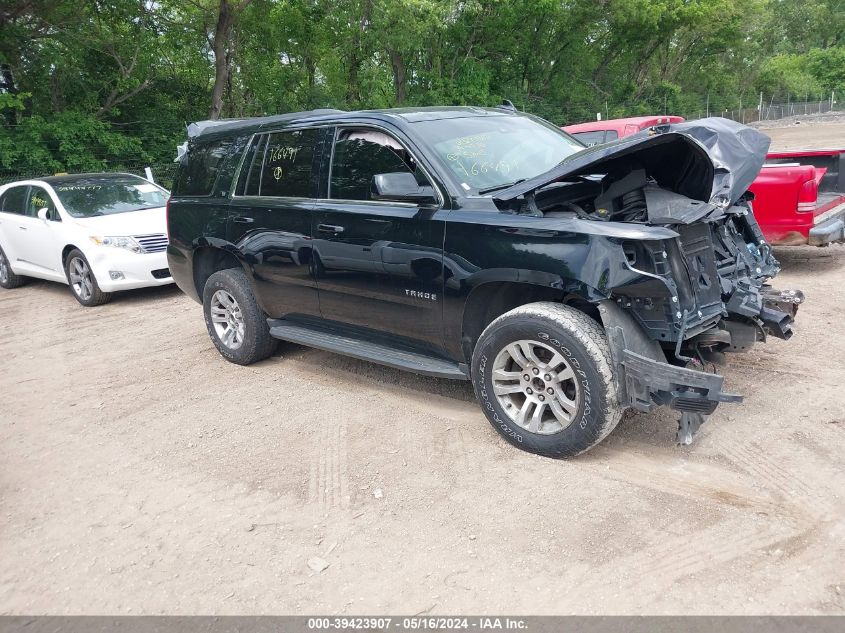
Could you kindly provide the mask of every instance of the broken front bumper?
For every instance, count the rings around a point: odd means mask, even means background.
[[[713,412],[720,402],[741,402],[743,396],[722,392],[724,378],[719,375],[669,364],[661,347],[654,341],[649,339],[641,328],[630,315],[612,301],[606,300],[598,304],[607,335],[615,371],[617,390],[621,404],[641,411],[648,412],[659,406],[667,406],[681,412],[677,439],[680,444],[690,444],[693,436],[704,420],[704,416]]]
[[[677,440],[679,444],[690,444],[694,435],[704,420],[704,416],[712,413],[720,402],[741,402],[743,396],[722,392],[724,378],[720,375],[694,370],[647,358],[625,348],[622,352],[622,366],[624,370],[624,393],[629,404],[634,408],[641,411],[651,411],[655,406],[666,405],[681,412]]]
[[[649,411],[656,406],[665,405],[677,410],[706,414],[712,413],[720,402],[741,402],[743,396],[721,392],[724,380],[721,375],[694,370],[647,358],[628,349],[623,349],[622,354],[622,365],[624,369],[625,391],[631,406],[642,411]]]

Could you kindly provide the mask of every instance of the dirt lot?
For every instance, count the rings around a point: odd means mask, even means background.
[[[223,362],[206,337],[200,307],[172,288],[130,293],[99,309],[81,309],[61,285],[37,282],[15,291],[0,291],[0,395],[0,613],[484,613],[845,613],[845,363],[845,248],[779,250],[784,269],[776,285],[803,288],[808,299],[799,316],[799,334],[789,342],[775,340],[731,361],[726,373],[729,388],[747,395],[744,404],[719,407],[691,447],[674,447],[675,417],[671,412],[629,415],[601,447],[574,461],[553,461],[522,453],[502,441],[480,413],[468,384],[422,378],[290,344],[264,363],[246,369]],[[318,556],[330,565],[322,572],[312,571],[307,562]]]
[[[812,117],[792,117],[778,121],[760,123],[755,126],[772,138],[771,150],[788,150],[814,148],[833,148],[840,149],[845,147],[845,113],[838,113]]]

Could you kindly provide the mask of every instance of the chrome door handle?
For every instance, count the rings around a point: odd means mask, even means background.
[[[345,230],[343,226],[323,224],[318,224],[317,229],[322,232],[335,233],[341,233]]]
[[[25,231],[27,230],[27,227],[23,226],[19,226],[19,229]]]

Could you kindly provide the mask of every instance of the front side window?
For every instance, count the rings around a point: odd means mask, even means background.
[[[397,140],[381,131],[369,129],[341,129],[338,133],[334,148],[331,170],[329,197],[333,199],[352,200],[371,200],[371,187],[373,178],[376,174],[405,172],[414,174],[417,170],[413,159]]]
[[[5,192],[0,200],[0,209],[2,212],[20,215],[25,215],[27,208],[27,186],[16,186],[9,189]]]
[[[293,197],[308,198],[313,197],[314,191],[312,171],[320,129],[305,129],[271,133],[267,139],[260,176],[260,186],[258,195],[277,197]],[[253,181],[248,181],[248,189],[253,196],[252,187]]]
[[[419,140],[429,145],[442,163],[446,165],[466,192],[478,194],[506,187],[511,183],[532,178],[552,169],[569,156],[584,149],[583,145],[554,126],[531,117],[512,115],[488,115],[417,121],[411,124]]]
[[[228,154],[233,139],[224,139],[222,140],[193,144],[185,157],[174,182],[173,195],[178,196],[207,196],[211,195],[218,175]]]
[[[60,221],[59,217],[52,199],[46,190],[41,187],[32,186],[28,195],[28,205],[26,214],[31,217],[37,217],[38,211],[43,208],[48,209],[48,219],[55,221]]]
[[[164,207],[167,199],[167,191],[156,185],[139,177],[128,175],[105,175],[63,179],[52,186],[65,209],[72,217],[81,218],[115,214]]]

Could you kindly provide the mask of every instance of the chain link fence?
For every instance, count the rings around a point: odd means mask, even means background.
[[[830,98],[825,100],[781,103],[763,103],[762,107],[758,106],[747,108],[743,108],[719,110],[711,110],[708,115],[707,110],[701,110],[687,114],[686,119],[690,120],[702,118],[706,116],[718,116],[730,119],[745,124],[761,121],[773,121],[795,116],[810,116],[838,112],[845,112],[843,105],[836,102],[831,103]]]

